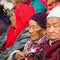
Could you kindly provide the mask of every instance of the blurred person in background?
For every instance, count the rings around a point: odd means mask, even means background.
[[[40,0],[32,0],[30,3],[31,6],[33,6],[36,12],[37,13],[42,12],[46,12],[47,10],[46,6],[42,3],[41,2]]]
[[[54,7],[59,6],[60,6],[60,0],[47,0],[48,8],[47,13],[49,13]]]
[[[5,32],[6,32],[7,29],[9,25],[9,22],[8,21],[6,11],[5,13],[3,5],[0,5],[0,36]]]

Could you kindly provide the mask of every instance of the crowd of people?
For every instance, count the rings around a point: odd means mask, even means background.
[[[60,60],[60,32],[59,34],[60,30],[60,0],[1,0],[0,3],[0,60]]]

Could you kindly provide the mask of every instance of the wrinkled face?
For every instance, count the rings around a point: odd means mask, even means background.
[[[47,0],[48,5],[52,5],[55,1],[56,0]]]
[[[43,35],[43,29],[37,24],[38,23],[33,20],[30,20],[28,30],[30,34],[32,40],[39,40]]]
[[[49,39],[53,40],[57,40],[60,39],[60,18],[50,18],[48,19],[47,20],[47,34],[49,38]]]
[[[11,25],[14,27],[16,27],[16,22],[15,11],[13,9],[11,12],[10,22],[11,20]]]

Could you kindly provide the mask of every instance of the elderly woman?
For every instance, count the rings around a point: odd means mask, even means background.
[[[48,15],[47,18],[47,32],[48,40],[44,45],[44,50],[40,52],[39,57],[41,60],[60,60],[60,6],[55,7]],[[36,58],[35,60],[37,60]],[[43,53],[43,54],[42,55],[42,53]]]
[[[43,49],[43,45],[47,39],[46,34],[45,36],[46,23],[46,18],[47,14],[42,12],[40,13],[38,13],[32,16],[30,19],[28,30],[30,34],[31,39],[27,41],[27,43],[25,45],[23,52],[19,51],[19,50],[12,52],[12,53],[9,58],[12,60],[17,59],[19,60],[23,58],[21,57],[25,57],[25,59],[28,54],[33,52],[34,53],[40,51],[44,50]],[[14,57],[13,58],[13,56],[14,56]]]
[[[4,60],[9,56],[11,52],[17,49],[20,49],[21,50],[24,46],[26,42],[30,37],[30,36],[27,29],[28,28],[29,20],[29,19],[35,12],[33,7],[26,5],[25,4],[23,8],[22,5],[23,4],[18,4],[15,8],[15,10],[12,10],[11,17],[10,18],[11,24],[8,30],[8,33],[7,33],[1,37],[0,42],[0,60]],[[28,10],[29,11],[26,10],[27,8]],[[25,8],[24,9],[24,7],[25,7]],[[28,13],[29,13],[29,14],[28,15]]]
[[[59,6],[55,8],[49,13],[49,15],[47,17],[47,35],[49,40],[46,42],[44,51],[47,52],[42,56],[44,57],[43,60],[46,60],[44,59],[49,60],[60,60],[60,6]]]

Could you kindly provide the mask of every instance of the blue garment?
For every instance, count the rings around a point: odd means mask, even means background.
[[[30,4],[32,7],[33,5],[35,10],[36,12],[37,13],[42,12],[46,12],[47,10],[47,8],[38,0],[32,0]]]

